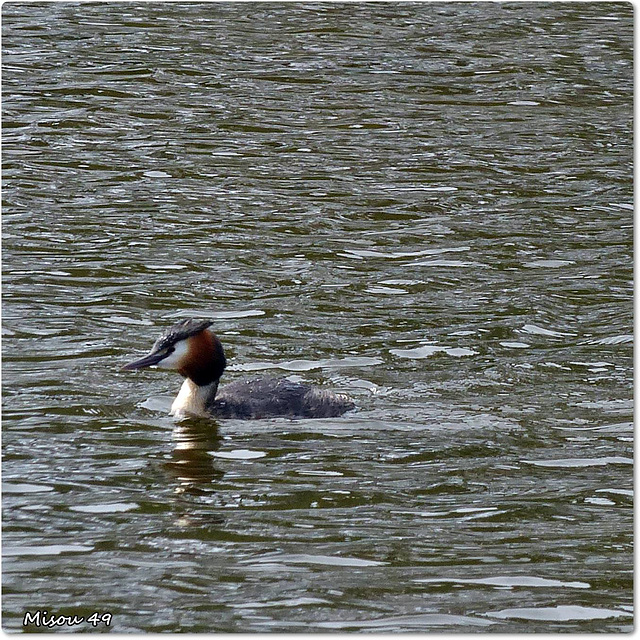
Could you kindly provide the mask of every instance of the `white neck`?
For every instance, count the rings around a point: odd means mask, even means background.
[[[174,401],[171,408],[170,414],[178,417],[182,417],[186,415],[192,415],[204,417],[209,417],[210,415],[207,411],[207,405],[211,404],[214,400],[218,385],[217,380],[208,385],[198,386],[191,379],[185,379],[178,395]]]

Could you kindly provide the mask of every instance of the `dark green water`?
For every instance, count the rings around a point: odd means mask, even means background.
[[[616,632],[632,629],[632,370],[632,5],[619,3],[320,4],[14,3],[3,4],[3,627],[20,631],[26,610],[81,616],[110,612],[112,631]],[[119,366],[147,350],[165,326],[191,314],[212,318],[232,363],[224,379],[267,371],[348,392],[359,408],[338,420],[175,422],[166,414],[181,379],[159,371],[120,373]],[[91,631],[89,622],[63,630]]]

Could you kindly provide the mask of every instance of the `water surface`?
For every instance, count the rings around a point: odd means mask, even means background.
[[[619,3],[242,4],[228,3],[16,3],[3,4],[3,375],[3,626],[19,631],[26,610],[84,616],[110,611],[113,631],[629,632],[632,622],[632,5]],[[165,372],[119,372],[119,366],[145,351],[167,325],[190,315],[211,317],[230,358],[225,380],[263,373],[287,376],[347,392],[358,410],[336,420],[174,421],[166,414],[181,380]]]

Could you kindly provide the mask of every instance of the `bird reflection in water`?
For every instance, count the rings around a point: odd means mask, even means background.
[[[220,448],[220,437],[217,425],[214,421],[193,418],[181,421],[175,424],[173,434],[174,448],[171,461],[165,463],[166,468],[169,472],[178,482],[176,492],[197,494],[210,492],[213,488],[207,485],[223,476],[223,472],[215,467],[213,458],[209,452]]]

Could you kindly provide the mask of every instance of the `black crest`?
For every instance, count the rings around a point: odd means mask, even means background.
[[[175,324],[168,329],[158,338],[153,347],[153,351],[161,351],[169,348],[173,346],[178,342],[186,339],[197,334],[211,326],[213,322],[209,320],[190,318],[179,322]]]

